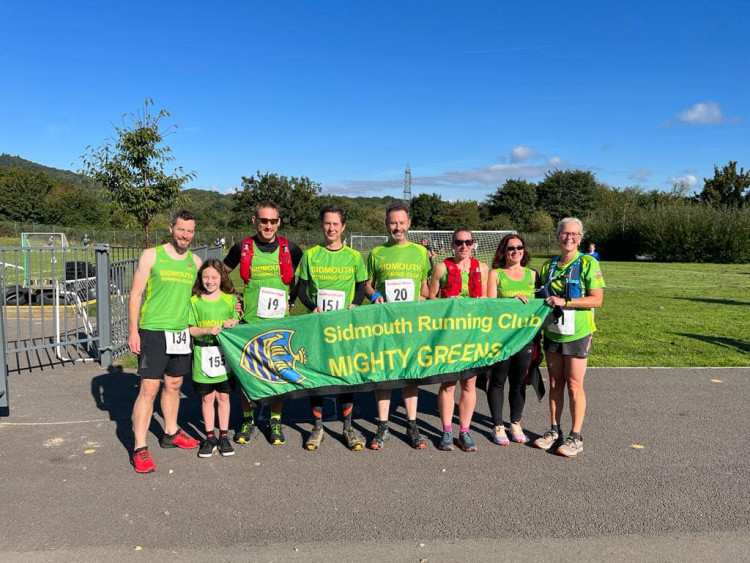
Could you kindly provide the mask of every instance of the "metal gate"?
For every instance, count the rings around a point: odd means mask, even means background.
[[[75,247],[0,247],[0,371],[0,416],[8,412],[7,380],[9,375],[56,367],[69,363],[98,361],[104,367],[109,367],[115,359],[127,352],[128,321],[128,301],[133,277],[141,250],[100,244],[93,248]],[[203,246],[191,250],[202,258],[222,258],[222,248]]]

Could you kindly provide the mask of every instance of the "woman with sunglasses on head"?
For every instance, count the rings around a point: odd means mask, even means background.
[[[488,273],[488,266],[472,257],[472,251],[474,244],[471,231],[465,227],[459,227],[454,231],[452,239],[453,256],[435,265],[432,274],[429,287],[429,299],[452,297],[461,298],[479,298],[485,296]],[[460,380],[459,419],[460,427],[458,445],[463,451],[472,452],[476,451],[476,445],[469,432],[469,428],[476,403],[476,377]],[[438,394],[438,402],[443,429],[443,435],[438,448],[445,451],[453,451],[452,421],[454,409],[454,396],[456,381],[441,384]]]
[[[544,265],[540,274],[543,284],[542,295],[549,306],[561,309],[562,313],[553,323],[546,326],[544,332],[544,346],[550,382],[549,404],[552,428],[534,442],[534,446],[547,450],[551,449],[563,435],[560,426],[564,401],[564,389],[567,384],[572,425],[571,432],[556,450],[558,454],[573,458],[583,451],[583,440],[581,433],[586,407],[586,399],[583,384],[593,333],[596,329],[592,308],[601,307],[605,285],[598,261],[591,256],[582,254],[577,248],[584,234],[582,222],[575,217],[567,217],[558,222],[557,241],[560,248],[560,254]]]
[[[533,340],[511,357],[492,366],[490,371],[487,391],[488,401],[493,422],[493,442],[499,445],[508,445],[509,441],[503,421],[504,384],[509,380],[508,400],[510,407],[510,423],[511,439],[518,443],[525,443],[529,440],[523,431],[521,423],[525,401],[525,377],[531,363],[534,344]],[[487,298],[516,298],[525,303],[534,298],[535,290],[539,285],[537,272],[527,266],[531,258],[521,235],[511,234],[505,236],[500,242],[493,259],[492,270],[488,273]]]

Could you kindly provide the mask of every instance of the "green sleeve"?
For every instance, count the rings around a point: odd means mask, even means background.
[[[591,289],[602,289],[606,287],[599,262],[591,256],[583,256],[582,259],[584,261],[582,269],[582,278],[584,287],[588,290]]]
[[[306,250],[303,255],[297,270],[297,277],[304,280],[309,281],[309,264],[308,266],[309,258],[309,250]]]
[[[365,281],[369,279],[368,272],[361,254],[357,253],[357,261],[355,269],[355,282],[360,282]]]

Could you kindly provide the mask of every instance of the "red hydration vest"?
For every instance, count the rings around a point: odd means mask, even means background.
[[[462,276],[457,264],[453,259],[447,258],[442,262],[446,265],[447,273],[447,279],[445,284],[440,293],[441,298],[456,296],[460,294],[462,286]],[[469,296],[473,298],[481,297],[482,291],[481,269],[478,260],[470,258],[469,284]]]
[[[279,245],[279,263],[281,279],[284,285],[290,285],[294,277],[294,273],[288,239],[278,236],[277,238]],[[246,283],[251,279],[251,265],[254,254],[254,243],[253,238],[247,238],[243,240],[241,247],[240,272],[241,279]]]

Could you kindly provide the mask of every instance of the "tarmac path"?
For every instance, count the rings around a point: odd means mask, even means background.
[[[585,451],[579,459],[570,460],[524,445],[495,446],[490,439],[491,424],[484,394],[480,392],[472,431],[480,449],[477,453],[441,452],[436,448],[440,430],[434,385],[420,389],[420,426],[432,443],[426,451],[413,451],[404,441],[404,414],[398,392],[394,393],[393,437],[382,451],[348,452],[342,441],[340,421],[327,421],[327,438],[318,452],[306,452],[301,446],[311,427],[307,400],[295,401],[285,409],[286,445],[270,446],[262,434],[230,458],[199,459],[194,451],[160,450],[161,420],[157,414],[148,440],[158,471],[149,475],[136,475],[129,463],[131,436],[130,414],[139,381],[133,371],[70,363],[61,369],[10,376],[10,417],[0,420],[0,561],[201,561],[213,558],[260,561],[404,561],[408,562],[544,560],[731,561],[750,560],[750,441],[747,437],[750,369],[589,369],[586,385],[589,406],[584,427]],[[548,409],[529,392],[523,424],[533,439],[548,427]],[[200,401],[185,384],[180,423],[190,433],[200,438]],[[374,432],[374,397],[369,393],[356,395],[355,423],[369,438]],[[239,420],[239,400],[234,404],[233,424]],[[335,405],[326,400],[327,415]],[[567,412],[562,427],[569,431]]]

